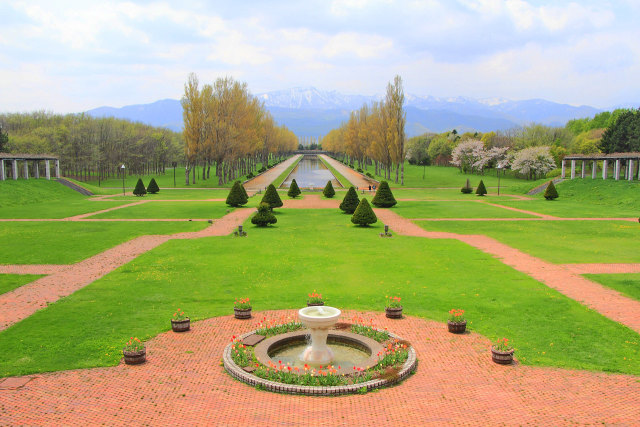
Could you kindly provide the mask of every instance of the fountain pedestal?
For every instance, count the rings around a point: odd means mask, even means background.
[[[299,310],[299,320],[309,329],[311,338],[311,345],[304,350],[301,357],[304,362],[316,365],[328,365],[333,359],[333,352],[327,345],[327,339],[329,328],[333,326],[339,319],[341,312],[338,308],[324,306],[311,306]]]

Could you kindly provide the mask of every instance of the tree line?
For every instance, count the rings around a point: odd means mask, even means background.
[[[384,100],[370,104],[364,104],[359,110],[351,112],[349,120],[341,125],[339,129],[334,129],[321,139],[322,148],[333,153],[339,159],[352,165],[357,162],[358,169],[366,171],[368,166],[374,166],[376,175],[382,175],[390,181],[395,171],[395,182],[404,184],[404,165],[406,156],[405,139],[405,132],[406,114],[403,109],[405,99],[401,76],[395,76],[393,83],[388,83]]]
[[[164,173],[166,167],[175,161],[182,161],[183,143],[181,134],[166,129],[114,118],[94,118],[84,113],[63,115],[42,111],[28,113],[18,113],[0,114],[0,130],[3,151],[28,154],[51,154],[60,157],[61,171],[63,175],[87,181],[119,176],[121,172],[120,165],[125,164],[127,173],[140,175]]]
[[[189,174],[192,174],[192,182],[196,183],[196,166],[202,166],[202,180],[210,179],[212,165],[215,169],[214,173],[220,185],[253,172],[259,164],[266,168],[271,158],[277,163],[297,148],[298,140],[294,133],[284,126],[277,126],[272,116],[258,99],[249,93],[246,83],[240,83],[229,77],[219,78],[212,84],[205,84],[201,87],[197,76],[192,73],[185,84],[182,100],[184,124],[184,149],[186,162],[185,181],[189,186]]]

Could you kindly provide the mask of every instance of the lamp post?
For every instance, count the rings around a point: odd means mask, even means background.
[[[498,184],[498,190],[497,194],[499,197],[500,193],[500,172],[502,168],[502,166],[500,165],[497,166]]]
[[[174,177],[174,189],[176,186],[176,172],[177,162],[173,161],[175,162],[172,162]]]
[[[123,198],[125,195],[125,166],[123,163],[120,168],[121,168],[122,173],[123,185]]]

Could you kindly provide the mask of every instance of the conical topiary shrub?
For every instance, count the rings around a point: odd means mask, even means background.
[[[258,212],[253,216],[251,220],[252,224],[256,225],[260,227],[265,227],[270,224],[274,224],[277,222],[277,218],[275,216],[271,211],[269,205],[266,203],[261,203],[258,207]]]
[[[247,200],[248,200],[249,197],[244,186],[244,184],[243,186],[241,182],[240,187],[243,193]]]
[[[287,193],[289,197],[294,198],[301,194],[301,190],[299,188],[295,179],[293,179],[290,186],[288,193]]]
[[[267,189],[260,203],[267,203],[270,209],[271,209],[283,206],[283,203],[276,189],[272,183],[267,188]]]
[[[470,182],[467,178],[465,186],[461,188],[461,192],[465,194],[469,194],[473,192],[473,190],[471,186],[470,187]]]
[[[159,192],[160,190],[155,179],[156,178],[152,178],[150,182],[147,187],[146,191],[151,194],[155,194]]]
[[[397,202],[392,193],[387,181],[382,181],[379,186],[373,199],[372,200],[372,204],[378,207],[386,208],[394,206]]]
[[[377,222],[377,218],[366,198],[363,198],[358,205],[351,219],[351,222],[360,226],[367,226],[376,222]]]
[[[544,193],[544,197],[548,200],[552,200],[558,198],[559,196],[554,184],[553,181],[550,181]]]
[[[240,181],[236,181],[232,187],[228,195],[226,200],[226,204],[233,207],[237,207],[245,205],[248,201],[248,198],[246,192],[243,187]]]
[[[323,193],[324,196],[328,198],[333,198],[335,194],[335,191],[332,184],[330,180],[329,180],[324,188]]]
[[[351,186],[347,192],[344,198],[339,207],[343,211],[348,214],[353,214],[358,206],[359,200],[355,187]]]
[[[141,178],[139,178],[135,187],[133,194],[137,196],[144,196],[147,192],[146,188],[145,187]]]
[[[481,196],[483,196],[487,194],[487,191],[485,186],[482,180],[481,180],[476,190],[476,195]]]

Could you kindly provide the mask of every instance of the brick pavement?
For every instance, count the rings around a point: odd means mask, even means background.
[[[15,390],[0,390],[0,425],[165,425],[177,423],[184,425],[313,425],[378,426],[394,423],[400,425],[559,425],[590,424],[635,425],[640,418],[640,382],[634,376],[523,366],[518,364],[503,366],[492,363],[489,351],[491,343],[479,334],[452,335],[447,332],[445,324],[412,317],[396,320],[386,319],[382,313],[364,313],[380,327],[386,327],[412,342],[418,354],[419,364],[416,374],[398,386],[366,394],[327,398],[284,395],[260,391],[232,379],[219,364],[222,352],[232,335],[250,331],[263,316],[278,318],[284,312],[263,312],[248,322],[225,316],[194,323],[190,332],[161,334],[147,343],[148,362],[144,365],[88,369],[35,375],[23,386]],[[346,320],[355,313],[346,312]]]

